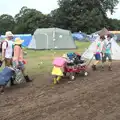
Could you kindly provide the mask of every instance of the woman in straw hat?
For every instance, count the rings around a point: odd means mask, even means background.
[[[28,76],[29,75],[25,75],[25,69],[24,64],[23,60],[24,62],[23,55],[22,43],[25,41],[20,39],[21,38],[16,38],[14,42],[14,49],[13,62],[13,66],[21,69],[23,74],[26,81],[26,82],[30,82],[31,81]]]

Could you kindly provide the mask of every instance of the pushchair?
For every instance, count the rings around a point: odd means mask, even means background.
[[[66,66],[64,68],[64,75],[65,77],[68,73],[70,79],[73,80],[76,78],[76,74],[83,74],[84,76],[88,76],[87,68],[86,61],[82,58],[80,54],[76,53],[68,53],[67,55],[70,62],[66,64]]]
[[[24,78],[22,72],[20,68],[19,69],[14,67],[5,67],[0,73],[0,88],[10,87],[11,85],[11,81],[13,80],[15,84],[19,84],[23,82],[24,82]],[[0,91],[1,92],[3,92],[3,90]]]
[[[5,67],[0,73],[0,90],[1,88],[0,92],[4,92],[4,88],[6,87],[10,87],[11,85],[11,80],[13,80],[14,79],[16,83],[20,83],[21,82],[20,79],[16,79],[15,75],[17,74],[15,73],[18,73],[19,70],[19,74],[20,76],[20,70],[12,68],[13,67]],[[17,75],[17,76],[18,76],[18,75]]]

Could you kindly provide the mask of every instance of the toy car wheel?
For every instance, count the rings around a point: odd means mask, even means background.
[[[84,76],[88,76],[88,72],[86,70],[84,73]]]
[[[75,80],[75,75],[76,74],[72,73],[70,75],[70,80]]]

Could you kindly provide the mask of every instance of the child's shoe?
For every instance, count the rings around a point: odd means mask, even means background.
[[[59,75],[57,78],[57,82],[58,84],[61,78]]]

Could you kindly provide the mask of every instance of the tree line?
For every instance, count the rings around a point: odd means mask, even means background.
[[[15,17],[10,16],[12,15],[5,14],[1,15],[0,18],[0,34],[4,34],[5,32],[9,30],[16,34],[33,34],[36,29],[39,28],[45,28],[56,27],[71,30],[72,32],[76,32],[81,31],[89,34],[97,31],[105,27],[110,30],[120,30],[120,20],[115,19],[111,19],[107,17],[107,13],[108,11],[112,13],[110,14],[113,14],[116,6],[118,4],[119,0],[58,0],[58,2],[59,8],[52,11],[48,14],[46,15],[35,9],[32,9],[28,8],[25,6],[22,7],[18,14],[15,15]]]

